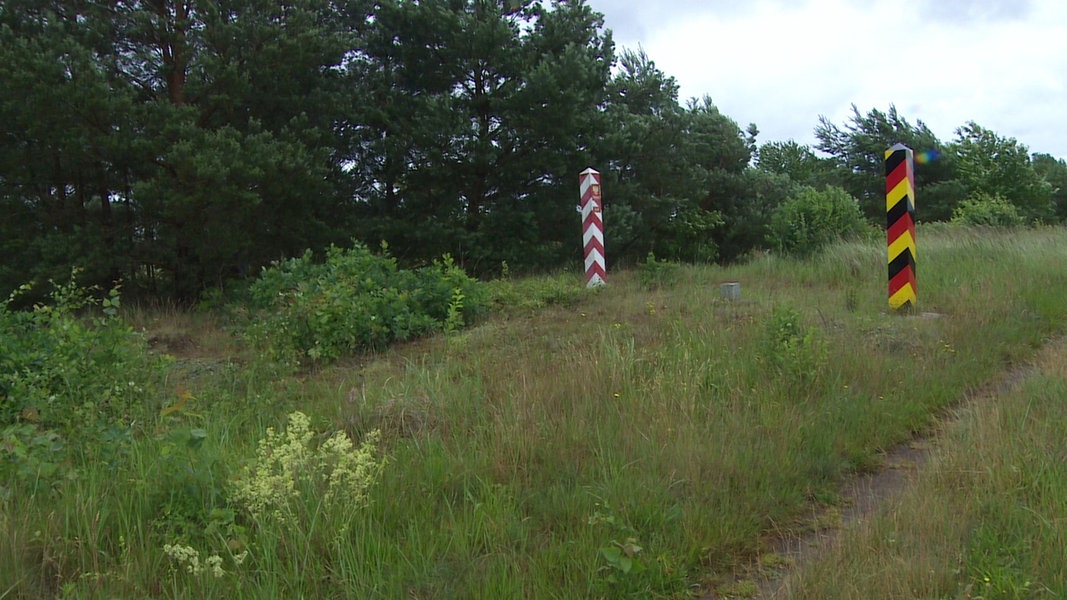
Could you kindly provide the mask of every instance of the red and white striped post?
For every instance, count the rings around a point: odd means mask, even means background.
[[[601,180],[600,174],[590,167],[580,173],[580,189],[585,269],[587,285],[590,288],[605,285],[606,276],[604,242],[602,210]]]

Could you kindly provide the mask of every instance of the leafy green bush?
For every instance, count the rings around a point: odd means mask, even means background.
[[[862,233],[865,227],[863,217],[856,200],[844,190],[832,186],[822,190],[804,188],[777,208],[772,215],[767,242],[775,249],[785,254],[795,256],[809,256],[838,238]]]
[[[249,292],[255,322],[249,331],[255,344],[283,362],[301,364],[307,361],[329,362],[358,351],[381,348],[396,341],[408,339],[434,331],[457,328],[484,312],[488,300],[481,284],[469,276],[447,256],[430,266],[414,270],[401,270],[394,259],[386,255],[374,255],[365,245],[357,244],[351,249],[329,248],[324,264],[314,262],[311,253],[276,264],[264,270]]]
[[[39,304],[27,311],[9,310],[13,297],[0,304],[0,440],[0,480],[30,484],[55,483],[85,461],[108,464],[123,460],[134,423],[144,423],[152,408],[146,400],[156,380],[157,366],[145,351],[144,340],[115,316],[121,300],[115,288],[103,300],[96,300],[75,283],[73,274],[68,284],[54,284],[50,304]]]
[[[1016,206],[999,195],[978,194],[961,202],[953,211],[952,222],[972,225],[1002,227],[1020,226],[1024,224],[1025,219]]]

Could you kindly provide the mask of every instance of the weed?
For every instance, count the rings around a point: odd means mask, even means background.
[[[589,525],[607,530],[613,538],[598,549],[598,555],[605,562],[598,570],[605,584],[617,594],[630,593],[643,589],[646,584],[641,576],[647,569],[642,556],[643,549],[638,543],[637,531],[625,523],[613,513],[609,505],[597,503],[596,511],[588,518]],[[620,537],[622,541],[615,538]]]
[[[146,399],[158,380],[162,365],[144,353],[144,340],[116,317],[120,302],[118,290],[113,288],[101,301],[93,298],[90,291],[77,285],[74,273],[68,283],[54,283],[50,303],[36,304],[31,311],[11,311],[6,304],[0,304],[0,433],[6,441],[0,450],[8,458],[0,468],[5,480],[30,483],[35,492],[49,489],[74,476],[81,461],[102,462],[117,467],[128,458],[129,443],[135,425],[150,419]]]
[[[677,284],[679,277],[680,265],[664,260],[657,260],[653,253],[649,252],[644,262],[638,264],[637,269],[639,280],[644,288],[649,290],[662,289],[668,289]]]
[[[268,428],[266,437],[260,441],[255,461],[241,472],[232,483],[232,498],[258,521],[269,519],[284,525],[306,525],[316,516],[306,511],[307,505],[297,501],[302,494],[323,498],[323,508],[327,510],[342,502],[349,510],[361,508],[367,502],[367,489],[376,482],[381,466],[374,456],[379,434],[376,430],[365,438],[359,448],[355,448],[344,432],[336,432],[314,449],[313,442],[315,435],[310,428],[310,419],[301,412],[292,412],[284,434]]]
[[[565,306],[573,305],[586,296],[588,291],[579,278],[569,274],[561,274],[553,276],[531,277],[520,279],[498,279],[488,283],[489,304],[493,312],[506,314],[520,312],[529,312],[556,305]]]
[[[783,381],[787,390],[796,393],[808,393],[821,378],[827,365],[829,353],[828,346],[817,328],[803,326],[799,312],[787,307],[777,307],[765,324],[764,341],[764,352],[768,365]]]
[[[444,322],[443,329],[446,334],[453,337],[459,329],[464,325],[462,310],[465,297],[461,289],[457,287],[453,291],[452,297],[448,307],[447,315]]]
[[[746,579],[722,585],[718,588],[718,592],[723,598],[744,599],[748,599],[757,597],[759,593],[759,588],[756,582],[751,580]]]

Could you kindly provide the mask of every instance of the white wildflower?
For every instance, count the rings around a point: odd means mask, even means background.
[[[165,553],[180,565],[184,565],[188,573],[198,575],[202,569],[199,558],[199,552],[190,546],[186,546],[165,544],[163,549]]]
[[[218,555],[211,555],[206,560],[206,565],[210,568],[212,573],[215,578],[220,578],[226,573],[222,568],[223,559]]]
[[[303,489],[309,493],[323,495],[326,506],[330,506],[335,499],[343,500],[346,506],[357,507],[365,503],[367,490],[376,480],[382,466],[375,458],[376,445],[380,437],[378,430],[369,433],[357,449],[344,432],[336,432],[313,451],[312,446],[315,435],[310,426],[310,419],[300,411],[289,414],[288,427],[282,435],[269,427],[265,436],[259,443],[255,462],[243,471],[233,483],[233,497],[258,520],[269,514],[282,523],[290,522],[301,509],[293,502]]]

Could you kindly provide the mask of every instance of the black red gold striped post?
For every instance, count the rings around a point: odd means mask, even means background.
[[[915,307],[917,299],[916,274],[916,252],[914,216],[915,208],[914,154],[910,148],[898,143],[885,151],[889,300],[890,308],[896,310]]]

